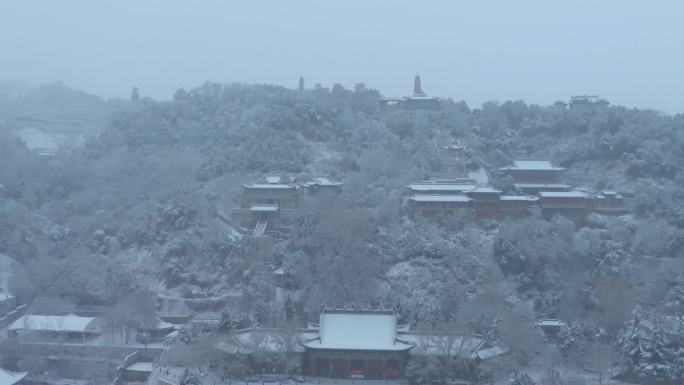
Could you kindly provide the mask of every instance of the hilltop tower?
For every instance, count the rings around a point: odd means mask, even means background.
[[[425,97],[426,95],[423,91],[421,85],[421,81],[420,76],[417,72],[416,75],[414,79],[414,97]]]
[[[300,75],[299,79],[298,88],[299,92],[304,91],[305,87],[305,85],[303,75]]]

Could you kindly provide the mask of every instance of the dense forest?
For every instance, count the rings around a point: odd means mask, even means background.
[[[545,107],[520,101],[488,102],[477,108],[458,101],[444,100],[440,111],[381,110],[378,105],[381,94],[359,83],[351,90],[339,85],[298,90],[276,86],[208,83],[192,90],[179,89],[168,102],[135,97],[130,100],[107,100],[57,84],[32,88],[17,83],[0,86],[0,263],[0,285],[37,313],[66,310],[75,306],[125,305],[131,297],[192,298],[246,323],[274,324],[280,318],[274,300],[274,269],[282,267],[304,294],[287,312],[301,321],[316,316],[321,306],[397,309],[401,321],[419,329],[452,325],[470,333],[496,333],[511,349],[509,365],[523,367],[543,345],[543,336],[525,326],[545,317],[565,320],[557,358],[596,368],[620,360],[631,376],[649,381],[684,381],[684,254],[684,116],[610,105],[607,101],[573,107],[562,101]],[[494,169],[510,164],[515,157],[540,157],[565,167],[564,182],[593,190],[612,189],[632,194],[632,213],[615,217],[593,214],[583,222],[536,216],[498,221],[475,221],[459,216],[409,217],[404,200],[405,185],[442,171],[440,148],[456,140],[464,146],[468,169]],[[267,252],[257,250],[216,216],[236,206],[242,185],[268,175],[288,175],[303,179],[323,175],[345,182],[342,193],[313,196],[292,220],[290,235]],[[15,134],[27,126],[22,116],[59,121],[77,121],[83,144],[61,147],[53,157],[39,157]],[[450,363],[412,362],[415,377],[438,378],[448,372]],[[511,181],[494,177],[493,184],[504,192],[512,189]]]

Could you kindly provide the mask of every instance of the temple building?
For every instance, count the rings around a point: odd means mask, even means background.
[[[491,187],[478,185],[475,180],[467,178],[457,178],[455,179],[441,179],[424,181],[413,183],[407,186],[408,194],[408,206],[411,214],[431,215],[436,214],[453,214],[459,212],[463,213],[467,216],[476,219],[495,219],[508,216],[518,217],[529,214],[529,208],[536,205],[538,201],[536,197],[521,195],[512,195],[502,196],[500,191]]]
[[[591,213],[606,215],[623,215],[629,213],[630,209],[625,195],[612,191],[604,191],[597,194],[592,193],[558,182],[565,168],[554,166],[549,160],[529,159],[517,159],[512,166],[498,169],[500,176],[509,176],[513,180],[515,189],[518,193],[514,195],[502,195],[502,192],[489,186],[487,176],[475,179],[468,178],[436,179],[416,182],[407,186],[407,206],[411,215],[426,215],[463,213],[466,217],[479,220],[526,216],[534,212],[540,212],[546,219],[558,214],[574,220],[581,220]]]
[[[603,191],[594,197],[593,206],[595,212],[605,215],[623,215],[630,212],[629,208],[627,205],[627,201],[623,195],[614,191]]]
[[[570,107],[584,106],[591,105],[599,103],[600,100],[598,95],[588,95],[580,95],[572,96],[569,102]]]
[[[366,310],[332,309],[323,307],[320,312],[318,323],[310,323],[306,328],[291,330],[257,328],[238,331],[232,335],[232,339],[219,342],[216,348],[228,354],[227,360],[236,355],[272,355],[284,354],[301,359],[301,371],[305,376],[347,379],[399,379],[404,378],[407,361],[413,355],[445,356],[457,354],[461,357],[475,363],[507,353],[508,349],[482,336],[460,336],[456,331],[412,330],[405,326],[398,325],[395,312],[388,310]],[[263,366],[257,372],[279,371],[284,368]],[[275,357],[271,360],[264,360],[270,365],[281,365]]]
[[[310,196],[323,192],[337,192],[341,191],[343,184],[324,177],[317,177],[306,183],[299,183],[293,177],[269,176],[262,181],[243,185],[243,190],[239,198],[239,206],[233,210],[233,219],[250,232],[252,237],[256,240],[262,240],[258,243],[269,244],[263,242],[266,238],[270,239],[281,240],[286,238],[287,229],[276,224],[282,219],[290,218],[302,205],[304,200]]]
[[[424,181],[413,183],[407,186],[409,196],[408,200],[409,208],[413,214],[420,214],[425,215],[445,213],[452,214],[458,212],[465,212],[471,214],[473,206],[472,199],[464,194],[477,188],[475,181],[467,178],[457,178],[455,179],[441,179]]]
[[[503,195],[499,197],[499,217],[522,217],[530,214],[530,209],[538,206],[539,197],[524,195]]]
[[[304,365],[308,368],[311,375],[325,377],[344,378],[392,379],[401,377],[412,345],[403,341],[398,338],[396,317],[393,311],[322,309],[318,327],[318,336],[301,344],[305,347]]]
[[[324,177],[314,177],[312,180],[301,185],[306,189],[307,195],[314,195],[318,193],[325,192],[341,192],[343,184],[342,182],[333,181],[328,178]]]
[[[582,191],[574,191],[564,192],[548,192],[544,191],[539,193],[539,203],[544,217],[549,218],[557,214],[573,219],[582,219],[592,211],[592,203],[588,194]]]
[[[439,179],[416,182],[407,186],[410,194],[415,195],[448,195],[463,194],[466,192],[477,188],[477,184],[473,179],[465,178],[455,178],[453,179]]]
[[[498,169],[503,175],[507,175],[511,177],[517,190],[525,194],[536,194],[542,191],[569,191],[571,186],[559,183],[560,175],[565,169],[561,167],[556,167],[549,160],[526,159],[519,159],[514,161],[514,165]]]
[[[413,95],[401,98],[385,98],[380,100],[379,103],[380,107],[385,108],[402,108],[408,110],[437,110],[441,109],[442,103],[440,99],[436,97],[428,97],[422,89],[421,79],[419,74],[416,74],[414,80],[414,90]]]
[[[239,216],[243,216],[256,220],[267,218],[289,212],[299,208],[302,195],[299,186],[295,183],[293,179],[276,176],[266,177],[265,183],[251,183],[243,185],[243,192],[240,196],[240,204],[238,208],[234,210],[234,215]]]
[[[7,329],[8,335],[13,336],[27,336],[52,339],[64,339],[83,343],[87,340],[94,338],[102,333],[102,323],[100,319],[92,317],[82,317],[71,314],[66,315],[25,315],[12,323]]]
[[[478,187],[465,193],[468,198],[472,199],[473,205],[472,205],[476,218],[480,219],[491,218],[496,218],[499,216],[501,191],[495,189],[490,187]]]

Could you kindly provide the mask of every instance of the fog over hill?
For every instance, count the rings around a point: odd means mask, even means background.
[[[1,81],[24,80],[39,84],[56,80],[109,97],[128,97],[131,87],[138,86],[148,96],[168,99],[178,87],[192,88],[208,80],[222,83],[241,82],[296,86],[296,78],[303,73],[310,84],[320,83],[328,87],[338,82],[349,88],[362,81],[390,96],[402,96],[410,85],[407,75],[420,70],[430,95],[463,99],[470,105],[521,98],[529,103],[548,104],[575,94],[599,94],[616,104],[676,113],[682,111],[681,94],[684,84],[680,71],[684,63],[684,44],[679,17],[684,11],[684,5],[678,0],[662,0],[652,4],[631,0],[552,2],[542,0],[453,2],[446,0],[431,1],[429,5],[405,0],[321,2],[315,0],[238,2],[206,1],[199,4],[180,1],[108,1],[100,4],[85,0],[50,1],[30,0],[0,3],[0,46],[4,47]]]
[[[399,321],[417,330],[452,329],[464,334],[493,333],[496,343],[510,350],[496,365],[523,368],[539,364],[534,352],[541,349],[583,367],[582,357],[601,345],[614,347],[602,354],[630,378],[678,378],[681,346],[660,321],[654,330],[638,330],[638,317],[671,319],[681,314],[683,221],[682,212],[683,116],[610,105],[607,101],[541,106],[518,101],[488,102],[477,108],[449,99],[440,100],[439,109],[383,107],[381,94],[359,83],[352,91],[341,86],[294,89],[265,85],[207,83],[197,88],[176,91],[171,102],[148,99],[106,100],[60,85],[3,89],[0,110],[6,111],[2,127],[0,224],[3,286],[34,314],[58,314],[94,308],[106,310],[133,301],[153,301],[159,314],[181,312],[222,314],[223,321],[276,327],[283,319],[314,320],[321,307],[394,309]],[[481,174],[475,184],[492,186],[506,196],[518,196],[521,185],[499,170],[522,158],[546,159],[563,169],[559,181],[593,197],[609,189],[627,198],[627,207],[616,216],[593,212],[581,218],[564,215],[546,216],[545,206],[522,217],[471,217],[469,209],[417,215],[405,186],[420,180]],[[266,221],[260,233],[234,211],[250,193],[243,188],[273,175],[292,178],[302,190],[319,176],[344,183],[338,192],[309,193],[288,216],[281,200],[282,217]],[[430,363],[416,357],[407,376],[457,375],[476,378],[500,370],[469,362],[466,369],[447,359]],[[29,128],[49,136],[75,129],[87,139],[82,145],[59,147],[50,155],[40,155],[15,135]],[[525,325],[547,318],[561,319],[565,324],[558,351]],[[460,150],[456,171],[443,150],[456,144]],[[435,364],[447,372],[438,375],[419,368]],[[662,343],[666,353],[650,355]]]

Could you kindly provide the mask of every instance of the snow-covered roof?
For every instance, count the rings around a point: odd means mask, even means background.
[[[550,192],[542,191],[543,192],[539,192],[540,197],[547,198],[585,198],[588,196],[587,193],[580,191],[555,192]]]
[[[407,187],[411,190],[416,191],[451,191],[460,192],[472,190],[477,188],[476,183],[447,182],[429,182],[419,182],[411,184]]]
[[[500,196],[500,201],[522,201],[533,202],[538,200],[538,198],[533,196],[519,195],[521,196],[513,195],[504,195]]]
[[[506,348],[494,345],[490,342],[480,336],[466,337],[459,335],[446,333],[432,332],[409,331],[409,332],[399,334],[398,339],[416,346],[411,353],[429,355],[444,355],[448,350],[452,354],[464,357],[485,359],[508,352]]]
[[[623,199],[624,197],[620,194],[614,191],[601,191],[597,196],[597,198],[606,198],[619,199]]]
[[[564,322],[560,320],[556,319],[542,319],[538,321],[537,320],[537,325],[542,326],[547,326],[551,327],[552,326],[556,326],[556,327],[564,325]]]
[[[548,183],[550,184],[542,183],[515,183],[514,186],[518,189],[523,189],[527,188],[534,189],[541,189],[545,188],[552,189],[570,189],[572,186],[566,184],[556,183]]]
[[[478,193],[490,193],[497,194],[501,193],[501,191],[491,187],[478,187],[474,189],[467,192]]]
[[[521,159],[517,160],[514,160],[514,165],[505,169],[512,170],[526,170],[535,171],[539,170],[548,171],[561,171],[565,168],[558,167],[554,167],[550,161],[546,160],[534,160]]]
[[[313,184],[316,184],[322,186],[340,186],[344,183],[340,182],[334,182],[327,178],[323,177],[317,177],[313,179]]]
[[[409,332],[400,334],[398,338],[407,343],[416,345],[412,352],[418,354],[439,355],[450,349],[455,354],[461,353],[468,357],[481,346],[485,342],[480,338],[467,338],[462,336],[454,335],[431,333],[422,333],[418,332],[414,333]]]
[[[411,200],[417,202],[469,202],[473,199],[463,195],[448,195],[418,194],[408,198]]]
[[[265,352],[286,352],[288,343],[295,352],[303,352],[305,347],[301,344],[317,338],[318,334],[317,330],[298,330],[292,334],[276,329],[262,329],[256,328],[237,331],[230,339],[218,342],[216,347],[221,350],[231,354],[246,354],[260,351]],[[286,341],[292,337],[293,341]]]
[[[168,329],[177,327],[173,324],[159,319],[158,318],[156,326],[156,329]]]
[[[0,301],[3,301],[8,300],[14,297],[3,291],[0,291]]]
[[[416,100],[428,100],[437,101],[441,100],[437,97],[419,96],[409,96],[402,98],[407,101]]]
[[[23,379],[27,376],[27,372],[10,372],[0,368],[0,385],[13,385],[17,383]]]
[[[251,184],[245,184],[244,187],[250,189],[291,189],[296,187],[296,186],[288,184],[273,184],[267,183],[265,184],[253,183]]]
[[[294,352],[302,352],[304,348],[319,349],[386,350],[398,351],[411,349],[415,354],[434,355],[441,355],[448,350],[455,354],[460,354],[466,357],[484,359],[507,352],[506,348],[493,343],[479,336],[467,337],[447,333],[412,331],[405,325],[397,326],[392,312],[382,311],[324,310],[321,316],[319,324],[309,323],[308,328],[289,332],[277,329],[248,329],[236,332],[229,338],[217,343],[216,348],[231,354],[245,354],[255,352],[285,352],[287,343]]]
[[[250,207],[250,211],[259,212],[274,212],[279,210],[279,209],[278,205],[274,204],[258,204]]]
[[[71,314],[70,315],[60,316],[30,315],[24,315],[9,326],[8,330],[39,331],[68,332],[96,332],[93,323],[96,319],[92,317],[82,317]]]
[[[398,351],[411,349],[412,345],[397,340],[396,323],[396,317],[392,311],[361,310],[346,310],[324,309],[320,315],[319,330],[319,338],[302,344],[307,348],[320,349],[359,350],[385,350]]]
[[[509,349],[497,346],[481,349],[474,352],[474,356],[475,356],[481,360],[485,360],[507,353]]]

